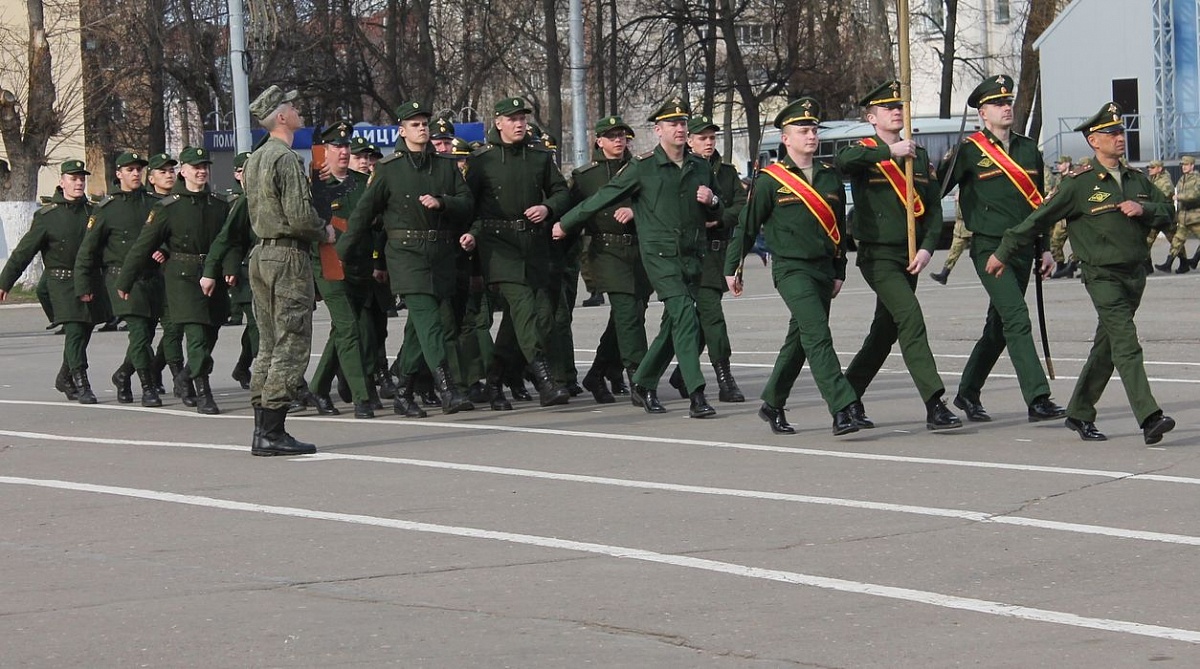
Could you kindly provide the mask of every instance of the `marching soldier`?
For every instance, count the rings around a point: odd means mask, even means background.
[[[41,253],[55,322],[62,324],[65,332],[63,363],[55,379],[55,388],[70,400],[85,404],[98,403],[88,378],[87,346],[95,325],[109,320],[97,300],[85,302],[77,298],[73,273],[77,254],[85,236],[92,209],[85,192],[86,178],[89,174],[81,160],[66,160],[60,166],[60,181],[50,202],[36,211],[29,229],[11,253],[0,275],[0,301],[4,301],[14,285],[36,254]],[[97,294],[104,287],[99,280],[92,280],[90,294]]]
[[[1065,277],[1073,278],[1078,265],[1074,252],[1067,259],[1064,249],[1067,238],[1065,221],[1059,221],[1054,227],[1050,236],[1049,249],[1056,264],[1055,270],[1049,278],[1056,279]],[[1054,169],[1047,175],[1045,192],[1049,195],[1054,193],[1063,179],[1072,169],[1072,157],[1063,155],[1058,157]]]
[[[152,343],[164,300],[162,279],[157,267],[149,267],[133,284],[128,301],[117,296],[116,281],[130,249],[145,226],[149,211],[158,200],[142,189],[142,173],[148,162],[140,153],[124,152],[116,160],[117,186],[96,207],[75,263],[75,291],[82,301],[92,301],[95,297],[92,292],[101,271],[116,315],[127,323],[128,345],[124,361],[111,378],[117,389],[118,402],[132,403],[131,377],[135,371],[142,387],[141,405],[147,407],[162,407],[152,374],[153,350]]]
[[[795,434],[795,428],[787,422],[783,409],[806,358],[815,382],[833,417],[833,435],[842,435],[873,426],[844,375],[834,349],[828,320],[831,301],[837,296],[845,280],[846,246],[845,206],[842,181],[830,165],[813,160],[819,145],[817,134],[821,108],[815,99],[804,97],[789,103],[774,120],[786,152],[780,161],[763,169],[754,182],[750,199],[731,240],[723,267],[728,288],[738,297],[743,291],[738,269],[763,228],[773,254],[772,273],[775,285],[791,314],[785,340],[763,392],[759,415],[776,434]]]
[[[980,400],[982,389],[1003,350],[1007,350],[1015,371],[1031,423],[1063,417],[1065,410],[1050,400],[1050,386],[1037,354],[1025,295],[1032,270],[1048,275],[1053,266],[1050,252],[1044,251],[1040,263],[1032,246],[1008,256],[1009,271],[996,278],[984,269],[988,258],[997,248],[1006,230],[1018,224],[1042,203],[1043,160],[1036,141],[1013,132],[1013,80],[1005,74],[983,80],[968,97],[968,105],[978,110],[983,129],[967,137],[959,147],[957,159],[943,165],[939,180],[949,189],[959,185],[959,201],[967,227],[972,231],[970,256],[990,300],[982,337],[976,343],[966,363],[953,404],[964,411],[969,421],[980,422],[992,421]]]
[[[453,338],[457,330],[452,301],[456,284],[458,245],[473,211],[473,200],[453,157],[435,153],[429,142],[430,111],[418,102],[405,102],[397,110],[402,141],[393,154],[378,163],[368,185],[349,218],[347,229],[337,244],[337,251],[347,266],[363,253],[370,253],[371,230],[381,223],[388,241],[384,250],[392,292],[404,297],[408,313],[398,367],[400,379],[394,401],[394,413],[411,417],[424,417],[425,413],[413,396],[413,379],[423,360],[432,371],[444,415],[474,408],[459,392],[454,375],[461,374]]]
[[[173,394],[181,399],[186,406],[195,407],[195,395],[189,396],[183,392],[184,388],[180,374],[184,365],[183,344],[183,327],[170,319],[170,310],[164,295],[160,323],[163,331],[156,349],[152,369],[156,390],[160,394],[165,392],[162,376],[163,369],[169,369],[174,379],[179,379],[173,385]],[[178,178],[176,170],[178,162],[167,153],[158,153],[149,157],[147,171],[148,193],[157,200],[170,195]],[[152,256],[159,265],[160,283],[162,271],[161,266],[167,259],[160,249]]]
[[[165,250],[165,289],[172,320],[183,327],[187,345],[187,366],[177,380],[184,386],[182,393],[195,396],[197,412],[209,415],[219,414],[208,379],[213,367],[212,352],[216,343],[220,325],[227,321],[229,310],[229,300],[223,280],[206,294],[201,288],[204,260],[212,243],[224,225],[228,212],[228,203],[210,189],[208,184],[211,164],[209,152],[204,148],[186,147],[180,155],[182,181],[176,181],[172,194],[158,201],[153,207],[139,236],[130,249],[116,281],[117,292],[121,299],[128,300],[135,285],[151,267],[153,253],[161,248]]]
[[[248,270],[249,251],[258,241],[251,228],[243,184],[244,166],[251,152],[243,152],[234,157],[236,185],[229,195],[230,208],[226,223],[211,246],[204,265],[203,276],[215,281],[222,277],[229,288],[231,305],[244,313],[246,326],[241,336],[239,357],[230,376],[245,390],[249,390],[251,378],[251,366],[259,348],[259,332],[253,309],[253,297],[250,288]]]
[[[943,266],[940,272],[930,273],[929,277],[942,285],[946,285],[950,273],[955,266],[962,253],[969,247],[972,234],[963,221],[960,207],[956,197],[956,218],[952,242]]]
[[[1178,213],[1177,221],[1168,257],[1163,265],[1157,265],[1158,270],[1168,272],[1177,257],[1180,265],[1175,273],[1183,274],[1196,267],[1200,257],[1200,247],[1190,261],[1186,252],[1186,242],[1190,235],[1200,237],[1200,176],[1194,170],[1195,160],[1194,156],[1184,156],[1181,160],[1182,173],[1178,184],[1175,189],[1175,196]]]
[[[986,266],[986,271],[999,278],[1013,259],[1025,254],[1038,234],[1044,234],[1057,220],[1066,219],[1069,239],[1079,258],[1085,286],[1099,316],[1092,347],[1079,377],[1067,409],[1066,426],[1086,441],[1106,440],[1095,424],[1097,402],[1116,368],[1147,444],[1156,444],[1175,426],[1174,420],[1164,414],[1150,391],[1134,318],[1145,288],[1145,236],[1150,228],[1165,229],[1170,223],[1172,206],[1142,173],[1123,163],[1125,140],[1120,106],[1110,103],[1074,130],[1082,132],[1095,154],[1095,161],[1077,169],[1064,180],[1058,190],[1020,224],[1007,230]]]
[[[856,209],[857,263],[870,288],[877,294],[875,314],[866,339],[845,373],[860,400],[898,339],[909,372],[926,407],[926,427],[932,430],[959,428],[963,423],[943,403],[944,390],[929,343],[922,311],[915,294],[918,275],[928,263],[939,238],[942,217],[940,192],[926,151],[911,140],[902,140],[903,110],[899,81],[890,81],[876,88],[859,103],[866,109],[866,119],[875,129],[876,135],[842,149],[837,156],[837,165],[850,180]],[[904,158],[912,158],[915,176],[918,250],[911,262],[907,257],[906,188],[902,165]]]
[[[565,215],[555,227],[556,238],[615,203],[631,200],[638,227],[639,251],[650,282],[664,306],[661,328],[633,377],[632,403],[650,413],[666,413],[657,396],[657,385],[673,356],[677,356],[690,403],[689,417],[706,419],[716,413],[705,397],[705,380],[699,364],[699,323],[696,306],[707,239],[705,231],[708,223],[722,220],[723,208],[714,174],[705,160],[686,152],[687,124],[691,112],[683,101],[675,97],[664,104],[649,118],[660,144],[651,152],[639,155],[609,183]]]
[[[1151,181],[1169,201],[1174,201],[1175,195],[1175,186],[1170,175],[1165,169],[1163,161],[1159,160],[1152,160],[1147,167],[1147,172]],[[1160,233],[1158,230],[1152,230],[1147,236],[1147,247],[1149,252]],[[1169,245],[1173,239],[1175,232],[1175,225],[1164,232]],[[1152,262],[1147,262],[1147,274],[1152,273],[1154,267]],[[1181,271],[1186,267],[1187,263],[1181,263]],[[1166,271],[1170,270],[1170,264],[1166,264]]]

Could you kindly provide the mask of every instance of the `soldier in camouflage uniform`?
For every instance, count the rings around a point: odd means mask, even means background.
[[[87,373],[87,347],[94,325],[109,320],[98,301],[83,302],[77,298],[73,273],[77,252],[84,238],[92,208],[85,193],[86,176],[90,174],[81,160],[69,160],[61,163],[59,184],[49,203],[35,212],[31,226],[12,252],[0,275],[0,301],[4,301],[14,285],[36,254],[41,253],[55,321],[63,325],[65,332],[63,363],[55,380],[55,388],[70,400],[76,400],[82,404],[96,404],[97,399],[91,388]],[[98,294],[104,287],[97,279],[91,286],[90,294]]]
[[[950,274],[964,250],[969,248],[972,233],[966,226],[963,220],[960,208],[956,198],[955,208],[956,220],[953,235],[953,240],[942,269],[938,272],[930,273],[929,277],[942,285],[946,285]]]
[[[119,299],[116,289],[116,280],[131,247],[142,231],[152,207],[158,200],[142,189],[142,172],[148,162],[140,153],[124,152],[116,160],[118,185],[96,207],[75,263],[75,287],[80,299],[88,301],[94,297],[90,292],[102,271],[115,314],[127,323],[128,331],[128,346],[124,361],[112,377],[119,403],[129,403],[133,401],[130,379],[135,370],[142,387],[141,405],[147,407],[162,407],[151,371],[153,356],[152,342],[164,300],[162,275],[152,266],[134,283],[128,300]]]
[[[1073,278],[1078,266],[1078,263],[1073,252],[1069,258],[1065,255],[1065,246],[1067,239],[1066,220],[1058,222],[1053,228],[1050,236],[1049,249],[1056,264],[1056,267],[1050,278]],[[1054,168],[1047,173],[1045,188],[1047,195],[1053,194],[1065,176],[1071,172],[1072,166],[1072,157],[1063,155],[1059,157]]]
[[[1152,160],[1147,167],[1147,172],[1152,183],[1168,200],[1173,202],[1175,197],[1175,186],[1170,174],[1165,170],[1164,163],[1160,160]],[[1160,233],[1158,230],[1151,230],[1147,237],[1147,247],[1149,252]],[[1173,239],[1176,228],[1174,224],[1163,233],[1169,244]],[[1154,267],[1152,262],[1147,262],[1147,273],[1151,273]],[[1171,269],[1168,264],[1167,270]]]
[[[1178,216],[1169,254],[1164,264],[1156,267],[1162,271],[1169,271],[1177,257],[1181,266],[1175,272],[1182,275],[1196,267],[1200,257],[1200,248],[1189,261],[1186,251],[1186,242],[1189,236],[1200,236],[1200,176],[1194,170],[1195,160],[1194,156],[1184,156],[1181,160],[1181,177],[1175,189],[1175,197]]]

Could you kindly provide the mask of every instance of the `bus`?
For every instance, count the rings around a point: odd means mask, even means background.
[[[965,128],[961,118],[945,119],[934,117],[913,117],[911,121],[913,139],[926,149],[931,160],[937,164],[959,139],[961,127],[963,137],[981,129],[978,117],[968,118]],[[872,126],[865,121],[844,120],[821,123],[818,133],[820,144],[815,158],[832,164],[837,153],[843,148],[875,134]],[[764,132],[758,155],[758,166],[764,166],[778,161],[783,150],[780,143],[779,130],[772,128]],[[943,228],[938,247],[945,250],[952,242],[956,208],[956,192],[952,191],[942,200]],[[848,181],[844,184],[847,207],[847,225],[853,239],[853,200]]]

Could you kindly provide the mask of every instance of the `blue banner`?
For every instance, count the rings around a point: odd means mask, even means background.
[[[361,137],[380,148],[394,147],[399,139],[399,130],[397,126],[376,126],[360,125],[354,127],[353,135]],[[219,153],[235,152],[235,134],[233,130],[225,131],[205,131],[204,147],[212,152]],[[467,142],[484,141],[484,123],[462,123],[455,126],[456,135]],[[296,131],[292,148],[298,150],[312,149],[313,143],[313,127],[305,127]],[[252,133],[253,142],[257,142],[266,132],[261,129],[255,129]]]

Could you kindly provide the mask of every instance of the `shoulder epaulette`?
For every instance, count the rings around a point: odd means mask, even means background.
[[[654,154],[653,150],[641,154],[637,154],[639,155],[634,156],[634,159],[639,161],[644,160],[651,158]]]
[[[1090,163],[1082,165],[1074,167],[1071,171],[1067,173],[1066,177],[1074,178],[1093,170],[1094,166]]]
[[[165,207],[178,202],[182,197],[178,194],[172,194],[166,195],[160,200],[160,207]]]
[[[393,161],[399,158],[402,154],[398,152],[395,152],[379,160],[377,164],[385,164]]]
[[[593,161],[588,164],[575,168],[572,172],[572,174],[582,174],[600,165],[599,161]]]
[[[456,161],[462,157],[460,156],[449,153],[434,152],[434,156],[441,159]]]
[[[95,209],[100,209],[106,206],[110,203],[115,199],[113,195],[109,195],[95,205]]]
[[[52,202],[44,205],[38,209],[35,213],[35,215],[39,214],[43,214],[53,210],[53,209],[57,208],[58,204]]]
[[[496,146],[489,143],[482,146],[472,152],[470,157],[478,156],[486,153],[492,150]]]

